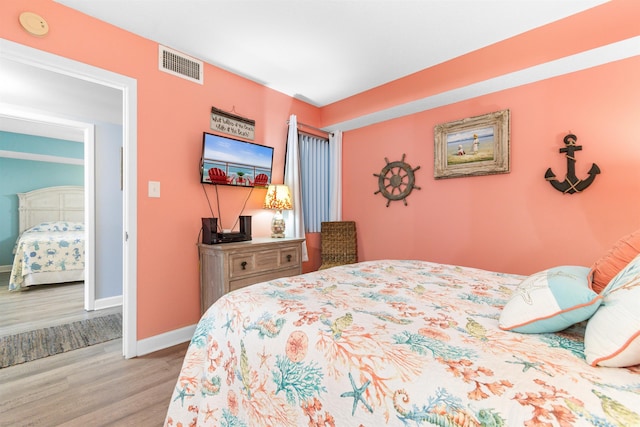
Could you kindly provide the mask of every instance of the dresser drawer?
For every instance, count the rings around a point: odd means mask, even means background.
[[[280,256],[279,257],[279,265],[285,268],[296,266],[301,263],[299,258],[300,254],[300,249],[293,247],[295,248],[284,248],[279,251]]]
[[[230,278],[236,278],[253,275],[262,272],[272,270],[279,267],[279,261],[281,256],[280,251],[276,249],[277,250],[269,250],[247,253],[243,253],[231,254],[229,257],[230,269],[229,273]]]
[[[296,267],[300,266],[300,249],[296,246],[286,246],[282,247],[251,252],[246,252],[233,253],[229,255],[229,279],[235,279],[252,276],[263,272]]]

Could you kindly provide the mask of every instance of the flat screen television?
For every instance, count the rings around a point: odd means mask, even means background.
[[[228,137],[204,132],[201,169],[201,183],[253,187],[266,187],[271,183],[274,148]]]

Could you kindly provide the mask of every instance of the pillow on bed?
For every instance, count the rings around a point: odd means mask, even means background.
[[[615,276],[601,294],[604,298],[603,304],[588,322],[585,333],[585,356],[588,363],[593,366],[624,367],[640,364],[640,254],[630,262],[619,274]]]
[[[524,279],[515,291],[503,309],[499,321],[499,327],[504,330],[526,333],[544,333],[560,331],[574,324],[590,318],[602,302],[602,297],[589,288],[589,268],[580,266],[560,266],[538,272]]]
[[[614,276],[620,272],[624,267],[640,253],[640,230],[637,231],[622,238],[603,256],[599,259],[590,267],[593,275],[591,286],[593,290],[599,293],[604,289]]]
[[[84,225],[83,223],[64,221],[54,221],[52,222],[44,222],[37,225],[29,229],[28,231],[33,232],[51,232],[74,231],[84,231]]]

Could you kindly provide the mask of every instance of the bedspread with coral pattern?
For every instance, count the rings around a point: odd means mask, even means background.
[[[10,276],[9,290],[19,290],[23,285],[25,276],[33,273],[52,272],[70,270],[83,270],[85,266],[85,257],[84,253],[85,245],[85,232],[83,223],[57,221],[43,223],[24,231],[17,242],[14,252],[14,262]]]
[[[583,353],[584,323],[556,334],[521,334],[498,329],[499,313],[522,277],[469,268],[418,261],[385,261],[359,263],[254,285],[223,296],[202,317],[191,341],[164,421],[167,426],[439,426],[630,426],[640,418],[640,368],[595,368],[586,364]]]

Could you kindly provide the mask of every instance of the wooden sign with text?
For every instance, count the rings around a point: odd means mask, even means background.
[[[236,136],[247,139],[254,140],[255,136],[255,120],[252,120],[212,107],[211,114],[211,121],[210,125],[211,129],[223,133]]]

